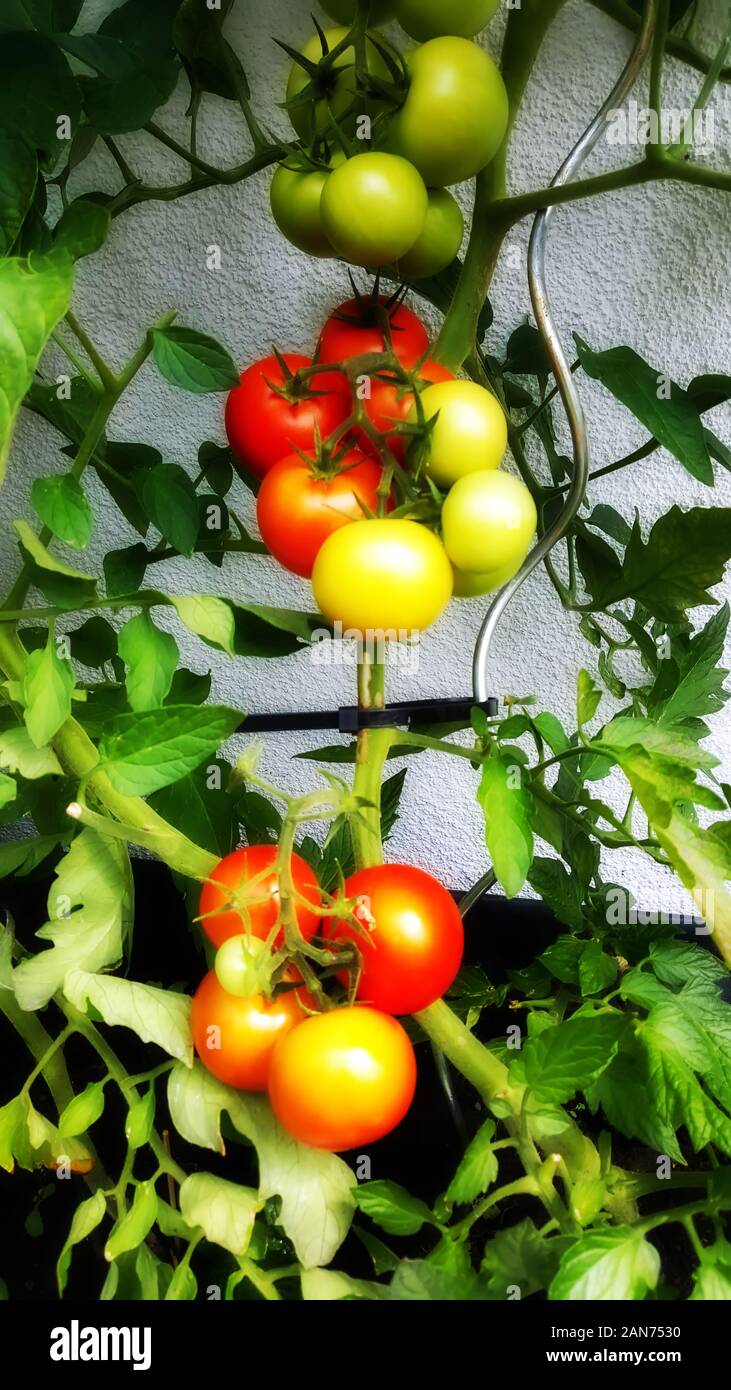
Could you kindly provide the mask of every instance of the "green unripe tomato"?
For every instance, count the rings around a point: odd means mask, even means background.
[[[501,74],[492,59],[475,43],[460,37],[435,38],[406,55],[411,82],[404,104],[391,119],[385,137],[384,148],[411,161],[419,171],[428,187],[452,185],[474,177],[494,158],[506,134],[509,114],[508,97]]]
[[[421,42],[448,35],[472,38],[482,30],[497,12],[500,0],[397,0],[396,11],[399,24],[413,38]]]
[[[418,279],[437,274],[453,261],[461,247],[464,231],[464,219],[458,203],[446,189],[433,189],[428,192],[428,206],[423,228],[415,243],[398,264],[399,273],[403,278]]]
[[[260,993],[266,982],[262,977],[263,956],[270,955],[265,942],[249,934],[242,934],[226,939],[216,953],[214,965],[216,975],[222,988],[229,994],[245,998],[252,997]]]
[[[324,229],[337,254],[350,263],[370,267],[386,266],[398,261],[415,243],[423,228],[428,206],[427,190],[418,172],[405,160],[393,155],[375,152],[367,152],[347,160],[329,176],[322,193],[321,208]]]
[[[442,508],[442,525],[444,546],[452,563],[457,569],[482,574],[513,567],[515,573],[525,558],[536,530],[537,512],[531,493],[521,480],[501,471],[482,471],[463,476],[450,490]]]
[[[320,0],[322,9],[332,18],[342,25],[351,24],[357,12],[357,0]],[[369,21],[374,24],[386,22],[394,16],[395,6],[392,0],[371,0]]]
[[[334,252],[322,226],[321,207],[322,192],[329,175],[329,170],[308,171],[289,167],[283,163],[277,168],[272,181],[270,193],[271,209],[275,222],[288,241],[300,250],[317,257],[332,257]]]
[[[357,91],[356,73],[354,68],[355,52],[351,45],[336,58],[330,72],[322,74],[322,92],[319,98],[289,110],[290,120],[298,135],[304,140],[326,132],[331,128],[331,116],[339,122],[351,106]],[[288,102],[300,94],[309,84],[311,79],[306,71],[293,60],[287,86],[286,98]],[[366,61],[369,72],[382,79],[391,81],[390,73],[382,57],[371,41],[366,39]],[[300,48],[301,53],[313,63],[319,63],[323,55],[320,37],[316,32]],[[332,51],[347,35],[348,29],[342,27],[326,30],[325,35],[328,51]],[[362,101],[363,111],[357,114],[375,114],[381,105],[376,98]],[[352,115],[345,123],[347,129],[355,130],[356,116]]]
[[[453,565],[454,585],[454,596],[458,598],[470,598],[485,595],[499,590],[512,579],[522,564],[522,558],[505,566],[481,572],[475,572],[459,569]]]
[[[424,417],[429,420],[436,416],[429,440],[430,447],[427,469],[429,477],[442,487],[449,487],[467,473],[499,468],[507,447],[507,422],[502,408],[491,392],[475,382],[452,380],[432,385],[422,392],[421,401]],[[418,422],[418,413],[415,405],[409,416],[409,423]]]

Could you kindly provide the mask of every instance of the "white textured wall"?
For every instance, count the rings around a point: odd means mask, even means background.
[[[75,310],[111,361],[121,363],[148,324],[171,305],[180,309],[180,321],[217,335],[243,364],[267,352],[273,340],[283,349],[311,350],[325,314],[348,291],[345,271],[338,264],[310,261],[285,243],[268,217],[268,174],[239,187],[212,189],[175,204],[146,203],[117,221],[102,253],[80,266]],[[563,210],[554,225],[550,280],[556,316],[565,339],[576,329],[597,349],[627,342],[683,384],[699,372],[728,370],[728,202],[713,192],[659,186],[622,193]],[[514,142],[511,182],[516,192],[545,184],[615,80],[629,50],[629,36],[581,0],[570,0],[546,42]],[[425,755],[409,760],[407,795],[389,854],[414,859],[455,887],[468,886],[487,866],[471,771],[461,760]],[[536,694],[572,728],[575,671],[594,658],[541,571],[525,585],[497,637],[493,660],[496,693]],[[353,701],[349,670],[319,671],[306,652],[276,663],[244,659],[232,664],[175,629],[187,663],[198,672],[213,668],[216,697],[254,711],[330,707]],[[197,446],[204,438],[223,439],[221,397],[193,397],[169,387],[149,365],[112,419],[110,437],[148,442],[194,472]],[[283,91],[287,61],[270,36],[295,40],[309,31],[307,0],[241,0],[228,33],[243,56],[261,120],[280,133],[288,123],[276,104]],[[391,683],[392,698],[468,693],[471,653],[484,610],[480,600],[456,603],[423,641],[419,673],[398,672]],[[219,592],[276,604],[310,607],[309,587],[265,559],[236,557],[219,572],[202,560],[157,565],[150,581],[173,592]],[[715,494],[694,481],[662,450],[636,469],[610,476],[594,486],[591,500],[611,502],[629,517],[637,505],[648,522],[679,500],[683,506],[731,503],[731,480],[719,470]],[[56,438],[46,426],[24,414],[14,448],[10,478],[0,497],[3,518],[31,514],[27,495],[31,476],[61,467]],[[595,466],[609,462],[641,443],[645,433],[601,389],[582,380]],[[523,264],[528,227],[525,223],[510,235],[520,253],[498,271],[492,294],[496,314],[490,347],[497,352],[529,309]],[[207,97],[200,151],[218,167],[239,162],[247,146],[243,124],[233,105]],[[611,857],[612,878],[627,883],[644,903],[674,905],[673,879],[637,853]],[[290,760],[294,752],[330,738],[282,735],[271,738],[266,773],[292,790],[310,787],[318,776],[313,764]],[[100,572],[103,552],[136,539],[91,476],[86,484],[100,517],[83,564]],[[186,169],[146,135],[118,140],[134,167],[149,181],[176,180]],[[78,189],[116,187],[116,172],[101,148],[82,167]],[[185,139],[183,83],[157,121]],[[673,69],[672,98],[685,106],[695,81]],[[212,242],[223,248],[222,272],[207,272],[204,253]],[[2,531],[2,568],[17,564],[8,524]],[[608,167],[622,155],[604,146],[593,156],[592,171]],[[716,751],[729,752],[729,718],[717,721]],[[232,496],[241,514],[252,517],[249,495],[238,483]],[[718,433],[731,440],[731,415],[720,410],[713,423]],[[494,45],[502,20],[497,18],[486,40]],[[114,6],[108,2],[91,11],[92,21]]]

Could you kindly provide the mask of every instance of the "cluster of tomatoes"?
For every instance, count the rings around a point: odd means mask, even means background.
[[[328,318],[319,339],[316,361],[296,353],[267,358],[248,367],[227,400],[226,427],[232,451],[243,470],[261,480],[257,503],[258,525],[269,551],[286,569],[311,580],[319,611],[345,631],[366,634],[419,632],[436,620],[451,598],[483,594],[502,586],[521,566],[537,526],[536,506],[523,482],[499,469],[507,447],[506,416],[494,396],[481,385],[457,379],[430,356],[427,328],[399,297],[374,296],[347,301]]]
[[[326,995],[319,980],[316,998],[287,952],[277,850],[267,845],[238,849],[221,861],[200,894],[200,922],[217,949],[214,967],[201,982],[192,1002],[192,1029],[196,1050],[203,1064],[224,1083],[248,1091],[268,1091],[273,1109],[282,1126],[300,1142],[334,1151],[349,1150],[381,1138],[398,1124],[411,1105],[416,1083],[416,1065],[411,1041],[395,1016],[419,1012],[444,994],[456,977],[464,953],[461,916],[451,896],[433,877],[416,867],[390,864],[359,871],[345,881],[341,897],[327,902],[308,864],[294,852],[289,858],[286,891],[299,942],[317,942],[332,955],[335,994]]]
[[[271,191],[272,215],[285,236],[302,251],[367,267],[396,267],[401,278],[420,278],[438,273],[459,254],[464,228],[460,206],[447,188],[474,177],[492,161],[503,141],[508,123],[508,96],[498,68],[473,38],[495,13],[499,0],[398,0],[392,4],[376,0],[371,6],[372,23],[396,16],[407,33],[423,42],[402,58],[376,29],[365,33],[359,53],[347,27],[318,31],[304,44],[290,71],[286,105],[300,142],[274,174]],[[348,23],[355,17],[356,0],[321,0],[328,15]],[[371,147],[357,153],[358,143],[368,137]]]

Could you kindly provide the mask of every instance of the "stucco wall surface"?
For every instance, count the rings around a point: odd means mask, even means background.
[[[207,190],[177,204],[146,203],[116,221],[103,252],[79,267],[76,312],[110,360],[119,364],[137,343],[145,327],[172,305],[180,310],[180,321],[216,335],[243,365],[267,352],[273,340],[283,349],[311,350],[325,314],[349,289],[342,265],[305,259],[282,239],[268,217],[268,173],[239,186]],[[682,385],[701,372],[729,371],[728,203],[721,194],[665,185],[623,192],[563,209],[554,222],[548,284],[564,341],[576,330],[597,350],[626,342]],[[545,185],[610,88],[629,53],[630,36],[583,0],[569,0],[545,44],[514,139],[510,179],[515,192]],[[486,859],[473,773],[466,761],[426,755],[409,759],[405,798],[388,854],[419,862],[454,887],[466,887],[485,871]],[[498,633],[492,662],[496,693],[534,694],[572,728],[576,670],[595,659],[541,571],[523,588]],[[159,609],[158,621],[173,626],[187,665],[198,671],[213,669],[215,697],[253,711],[330,708],[353,702],[353,669],[318,667],[307,652],[276,663],[243,659],[233,664],[192,639]],[[152,444],[194,474],[199,442],[223,437],[221,397],[190,396],[167,385],[150,365],[114,414],[109,437]],[[262,124],[284,134],[288,120],[279,108],[288,61],[271,36],[294,41],[310,32],[307,0],[241,0],[227,31],[246,65]],[[472,648],[485,610],[480,600],[456,603],[421,643],[418,671],[402,661],[391,674],[391,698],[468,694]],[[609,501],[630,519],[636,506],[647,524],[678,501],[682,506],[731,504],[731,479],[718,468],[715,494],[689,477],[672,457],[661,450],[637,467],[608,476],[592,486],[592,502]],[[267,560],[238,556],[218,571],[201,559],[158,564],[151,581],[173,592],[223,593],[271,604],[310,607],[309,587]],[[20,515],[33,518],[27,494],[31,476],[63,467],[57,439],[42,423],[24,413],[14,448],[9,481],[0,495],[3,521],[0,564],[11,573],[17,562],[9,520]],[[496,353],[529,310],[524,264],[529,226],[525,222],[512,232],[491,292],[496,317],[487,347]],[[645,432],[600,387],[581,378],[595,468],[609,463],[643,442]],[[241,161],[248,144],[241,116],[231,104],[208,97],[200,132],[200,152],[219,168]],[[672,908],[679,894],[672,877],[640,854],[621,852],[606,861],[614,881],[625,882],[642,902]],[[272,736],[265,764],[267,778],[297,791],[316,783],[316,767],[291,755],[331,740],[320,735]],[[90,476],[87,487],[99,519],[84,563],[100,573],[102,553],[137,539]],[[146,135],[118,139],[132,165],[149,181],[173,182],[186,173],[183,165]],[[118,175],[101,146],[82,167],[83,187],[116,188]],[[186,138],[183,83],[156,119],[169,133]],[[671,65],[668,100],[687,106],[697,86],[696,76]],[[591,159],[590,173],[636,158],[638,151],[602,145]],[[723,162],[728,145],[728,107],[722,93],[715,104],[717,149],[709,156]],[[728,755],[731,723],[727,714],[715,721],[715,751]],[[231,497],[240,513],[254,525],[251,498],[238,482]],[[714,411],[713,428],[731,443],[731,412]],[[495,51],[504,17],[497,17],[483,41]],[[207,270],[207,248],[221,246],[221,270]],[[601,794],[620,803],[620,789],[603,783]],[[89,28],[112,4],[91,6]],[[64,367],[49,354],[49,374]]]

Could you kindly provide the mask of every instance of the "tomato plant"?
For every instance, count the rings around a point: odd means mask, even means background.
[[[418,1013],[443,996],[454,982],[462,960],[464,936],[460,914],[454,900],[435,878],[414,866],[390,864],[363,869],[345,881],[344,894],[354,902],[352,917],[331,922],[326,929],[328,939],[350,939],[359,947],[362,961],[357,990],[358,997],[376,1008],[395,1014]]]
[[[343,1151],[369,1144],[389,1133],[404,1117],[413,1099],[416,1082],[416,1064],[412,1046],[402,1026],[391,1016],[365,1007],[337,1009],[309,1019],[277,1045],[271,1060],[268,1085],[274,1112],[287,1131],[304,1144],[334,1151]]]
[[[731,78],[727,16],[701,0],[520,0],[482,37],[496,0],[326,0],[327,30],[287,14],[272,46],[272,7],[192,0],[25,3],[4,6],[0,50],[0,447],[6,586],[0,601],[0,1036],[0,1324],[14,1364],[47,1370],[48,1345],[37,1329],[21,1344],[21,1305],[47,1301],[521,1301],[523,1360],[545,1352],[529,1321],[550,1302],[623,1304],[642,1301],[642,1327],[673,1341],[685,1303],[731,1299],[730,790],[722,722],[727,704],[730,379],[702,334],[713,285],[722,283],[729,176],[716,109]],[[596,228],[630,226],[637,241],[603,268]],[[599,217],[568,217],[566,205],[612,195]]]

